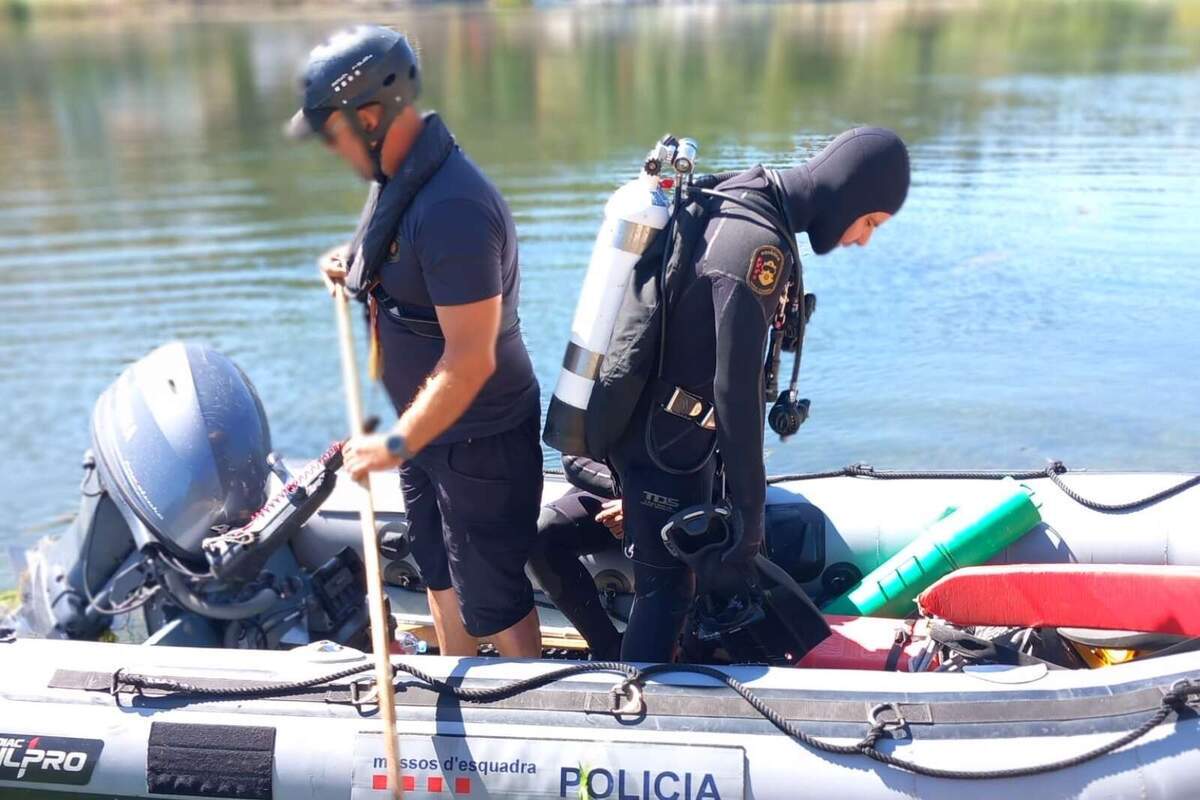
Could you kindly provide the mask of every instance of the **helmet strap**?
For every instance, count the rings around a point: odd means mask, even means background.
[[[373,134],[366,131],[359,120],[356,108],[353,112],[343,111],[352,130],[365,147],[372,164],[375,180],[380,183],[385,183],[389,178],[384,172],[381,163],[383,144],[387,134],[395,120],[407,103],[394,104],[380,103],[382,110],[380,121]]]

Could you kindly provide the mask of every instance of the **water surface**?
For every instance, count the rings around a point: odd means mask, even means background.
[[[861,460],[885,466],[1037,466],[1052,457],[1095,468],[1200,470],[1200,365],[1200,6],[1193,2],[965,3],[942,9],[890,2],[502,12],[459,8],[396,14],[383,19],[413,33],[426,65],[427,98],[506,195],[518,220],[523,276],[522,316],[546,403],[561,356],[575,297],[606,196],[635,171],[645,150],[666,130],[699,139],[703,168],[795,163],[853,124],[891,125],[910,142],[915,176],[907,206],[867,247],[807,260],[806,283],[821,298],[806,347],[802,392],[813,399],[813,418],[786,446],[768,438],[770,471],[824,468]],[[122,367],[172,337],[207,340],[231,355],[252,377],[269,411],[276,448],[290,456],[314,455],[345,429],[332,311],[315,278],[314,255],[348,235],[364,188],[317,147],[292,146],[278,132],[294,105],[294,65],[334,21],[281,18],[248,22],[103,22],[36,24],[0,30],[0,446],[9,463],[0,486],[0,545],[26,544],[74,508],[91,404]],[[12,580],[0,547],[0,585]],[[377,389],[371,406],[388,408]]]

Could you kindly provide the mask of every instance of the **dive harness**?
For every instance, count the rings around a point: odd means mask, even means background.
[[[779,311],[772,323],[764,370],[764,390],[768,397],[776,397],[766,419],[771,428],[783,441],[795,434],[809,415],[810,401],[798,397],[799,374],[805,328],[816,306],[816,295],[803,293],[802,264],[783,193],[781,180],[777,171],[764,168],[775,214],[756,204],[714,187],[740,173],[732,172],[694,178],[689,172],[675,184],[672,215],[667,231],[667,244],[663,252],[659,276],[659,301],[661,306],[656,389],[667,395],[659,408],[669,415],[693,423],[703,430],[716,434],[717,422],[713,404],[680,386],[664,381],[662,375],[665,355],[667,320],[667,266],[676,244],[676,220],[684,199],[715,198],[732,203],[763,219],[788,246],[794,269],[789,279]],[[653,435],[653,425],[645,425],[646,450],[656,467],[670,474],[691,474],[702,468],[715,453],[717,445],[716,435],[703,457],[684,469],[663,462]],[[782,351],[795,353],[788,388],[780,392],[777,386]],[[674,138],[667,136],[664,143]]]

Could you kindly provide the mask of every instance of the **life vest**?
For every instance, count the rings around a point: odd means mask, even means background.
[[[382,354],[378,330],[379,313],[385,313],[419,335],[443,338],[436,319],[430,321],[418,320],[408,313],[385,292],[379,281],[379,271],[385,262],[403,216],[419,192],[440,169],[457,147],[454,139],[437,113],[429,112],[424,117],[424,126],[416,141],[395,175],[384,183],[377,181],[373,183],[349,249],[350,257],[345,285],[352,295],[368,303],[370,332],[368,374],[376,381],[382,376]]]

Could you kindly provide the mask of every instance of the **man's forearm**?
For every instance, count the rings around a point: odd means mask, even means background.
[[[423,448],[457,421],[468,409],[494,370],[494,365],[489,363],[476,363],[443,358],[396,424],[395,430],[403,436],[409,450],[415,452]]]

